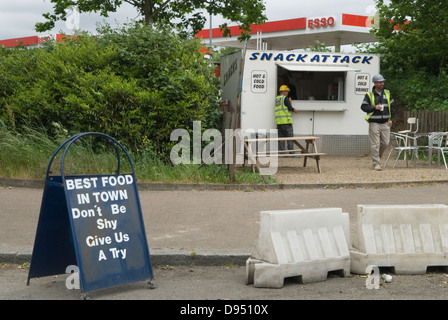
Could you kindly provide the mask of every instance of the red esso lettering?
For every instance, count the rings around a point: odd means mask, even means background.
[[[308,22],[308,28],[313,28],[313,20],[309,19]]]
[[[323,18],[317,19],[319,18],[308,20],[308,28],[317,28],[322,27],[333,26],[335,22],[333,17],[328,17],[330,18]]]
[[[320,26],[322,27],[326,27],[327,25],[327,19],[325,18],[321,18],[320,22]]]

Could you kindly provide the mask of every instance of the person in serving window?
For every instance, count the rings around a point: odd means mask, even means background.
[[[361,109],[368,114],[365,119],[369,124],[369,137],[372,161],[374,170],[381,171],[382,169],[380,162],[382,154],[389,144],[390,140],[390,130],[395,112],[395,107],[394,100],[388,90],[384,88],[385,79],[380,73],[372,77],[374,85],[371,91],[366,93],[362,102]]]
[[[288,96],[290,99],[291,100],[297,100],[297,92],[295,86],[291,84],[287,84],[286,86],[291,90],[288,92]]]
[[[275,100],[275,118],[277,126],[278,132],[278,137],[293,137],[293,125],[292,112],[297,113],[299,112],[292,107],[291,100],[288,96],[288,93],[291,91],[287,85],[282,85],[279,90],[279,94]],[[285,141],[279,141],[278,146],[279,150],[286,150],[285,145]],[[287,141],[287,150],[293,150],[293,141]]]

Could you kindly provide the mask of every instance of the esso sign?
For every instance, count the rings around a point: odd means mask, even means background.
[[[327,17],[329,18],[322,17],[324,18],[309,19],[308,22],[308,28],[312,29],[313,28],[318,28],[322,27],[333,26],[335,23],[335,21],[333,17]]]

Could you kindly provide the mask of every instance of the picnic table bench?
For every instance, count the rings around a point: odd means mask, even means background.
[[[244,140],[247,147],[244,149],[248,152],[245,156],[249,157],[255,161],[259,157],[268,157],[272,156],[283,157],[304,157],[303,167],[306,167],[308,158],[312,158],[316,160],[317,170],[320,174],[321,170],[319,161],[321,156],[325,155],[325,153],[321,153],[317,151],[316,141],[320,137],[312,136],[293,136],[295,137],[261,138],[249,138]],[[276,142],[283,141],[292,141],[298,148],[291,150],[266,150],[266,144],[269,142]],[[252,147],[254,143],[256,146],[254,151]]]

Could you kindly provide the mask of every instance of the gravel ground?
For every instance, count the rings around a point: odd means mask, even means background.
[[[280,183],[287,184],[325,184],[332,185],[346,183],[392,183],[413,182],[448,181],[448,172],[445,168],[441,159],[441,166],[437,166],[437,161],[433,161],[432,167],[428,166],[428,162],[423,160],[417,160],[414,168],[412,161],[409,161],[409,167],[406,167],[406,161],[402,160],[398,160],[394,169],[393,166],[395,158],[391,157],[385,168],[381,171],[377,171],[373,170],[372,162],[369,155],[361,156],[332,156],[322,156],[320,160],[321,173],[317,172],[316,160],[312,159],[308,159],[307,166],[303,167],[304,158],[279,158],[277,173],[271,176]],[[387,151],[382,160],[383,167],[388,154]]]

